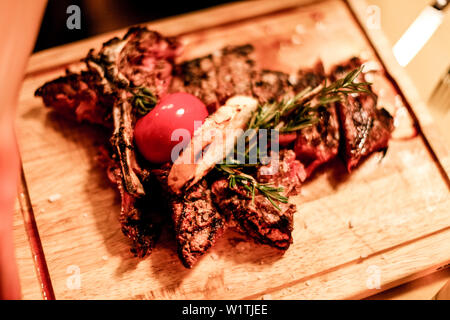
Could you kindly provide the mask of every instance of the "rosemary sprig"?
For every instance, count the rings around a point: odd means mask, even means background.
[[[136,109],[139,116],[143,116],[145,115],[153,109],[157,102],[157,99],[153,93],[146,87],[139,87],[133,92],[132,103],[134,108]]]
[[[281,187],[275,187],[268,184],[262,184],[258,182],[255,178],[250,175],[244,173],[239,170],[227,165],[220,164],[215,167],[220,171],[228,175],[229,186],[231,189],[236,187],[238,185],[242,186],[248,193],[252,199],[252,203],[254,202],[255,194],[256,190],[268,199],[271,203],[277,210],[281,210],[281,209],[276,202],[287,203],[289,199],[281,193],[285,190]]]
[[[333,102],[340,101],[344,97],[350,94],[359,94],[364,93],[370,95],[376,102],[376,96],[369,88],[371,84],[370,82],[354,82],[358,77],[362,71],[362,67],[355,69],[351,71],[344,77],[335,81],[328,86],[327,87],[325,79],[325,86],[321,91],[318,98],[320,105],[327,105]]]
[[[260,105],[258,109],[250,120],[248,127],[250,129],[283,129],[278,127],[283,119],[289,115],[296,119],[296,113],[302,116],[298,120],[308,126],[308,121],[306,121],[306,117],[309,112],[303,105],[303,98],[312,92],[312,88],[309,87],[300,92],[293,97],[288,99],[284,99],[279,102],[273,102]]]

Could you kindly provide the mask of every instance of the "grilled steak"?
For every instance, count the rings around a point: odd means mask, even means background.
[[[84,60],[86,69],[78,73],[67,71],[66,75],[43,85],[34,93],[43,98],[45,105],[77,120],[100,124],[112,131],[110,153],[102,157],[109,177],[118,189],[121,197],[120,220],[122,231],[133,243],[132,252],[140,258],[151,252],[159,236],[165,216],[160,213],[159,199],[165,199],[175,230],[178,254],[184,266],[190,269],[224,232],[229,223],[234,222],[237,228],[256,241],[285,251],[292,243],[293,217],[296,210],[295,205],[281,202],[285,199],[277,194],[279,201],[271,202],[265,193],[258,190],[251,194],[248,183],[230,185],[230,180],[209,172],[223,155],[217,151],[227,151],[235,145],[218,145],[212,137],[203,141],[202,150],[208,161],[199,162],[192,172],[181,166],[181,161],[154,168],[135,152],[133,140],[134,127],[139,114],[134,100],[142,92],[151,92],[156,100],[168,92],[185,91],[197,96],[206,104],[211,115],[192,140],[190,146],[200,138],[198,134],[215,127],[220,131],[230,128],[245,128],[258,103],[279,101],[309,88],[317,90],[308,93],[310,98],[321,90],[326,77],[322,64],[318,63],[312,68],[298,71],[296,83],[291,83],[289,75],[278,71],[256,70],[252,59],[253,45],[226,47],[218,52],[174,66],[174,60],[179,52],[179,45],[175,38],[167,38],[145,28],[131,28],[123,38],[114,38],[107,42],[97,51],[91,50]],[[363,157],[374,151],[386,148],[393,126],[392,117],[383,109],[377,109],[375,100],[368,94],[349,95],[343,102],[318,109],[318,122],[304,129],[282,135],[285,147],[295,141],[294,150],[281,150],[277,158],[273,152],[270,163],[249,170],[258,183],[282,188],[282,197],[297,194],[302,183],[320,165],[336,157],[341,146],[349,171],[358,164]],[[334,68],[330,76],[332,80],[338,79],[362,64],[356,58]],[[226,101],[234,95],[254,96],[253,98],[239,96]],[[360,74],[359,81],[364,81],[364,74]],[[186,156],[193,155],[187,147]]]
[[[282,250],[286,250],[292,242],[293,216],[296,211],[296,206],[292,204],[277,203],[279,210],[263,195],[256,191],[254,197],[243,187],[239,185],[230,188],[229,183],[227,179],[220,179],[212,184],[212,189],[213,199],[220,211],[237,223],[238,228],[259,243],[267,244]],[[258,175],[259,183],[270,183],[275,186],[284,187],[286,194],[291,194],[295,193],[305,177],[303,167],[299,161],[295,160],[295,155],[293,151],[285,150],[280,153],[280,157],[277,164],[272,163],[265,167],[260,168]],[[274,167],[278,167],[278,170],[273,171]]]
[[[382,150],[387,148],[389,139],[393,130],[393,119],[389,112],[382,108],[378,109],[376,103],[376,99],[372,96],[368,94],[360,94],[356,95],[348,95],[344,101],[338,103],[337,107],[343,138],[343,151],[349,173],[366,156],[376,151]],[[340,78],[346,73],[360,66],[361,62],[356,57],[345,64],[340,65],[334,68],[331,74],[334,80]],[[365,82],[364,75],[361,72],[359,82]]]
[[[368,155],[375,151],[383,150],[387,148],[389,139],[393,128],[393,117],[384,109],[376,109],[374,100],[366,95],[362,95],[355,97],[349,96],[345,101],[339,104],[339,114],[341,121],[344,137],[345,158],[347,163],[347,168],[349,172],[360,162],[363,157]]]
[[[171,87],[171,91],[174,92],[184,91],[192,94],[198,97],[207,107],[210,113],[214,112],[219,106],[219,102],[216,93],[217,85],[216,66],[213,60],[213,55],[207,55],[207,56],[184,62],[176,68],[176,75],[173,80]]]
[[[167,165],[161,169],[154,170],[153,173],[159,181],[169,204],[169,209],[172,219],[176,236],[177,248],[178,254],[185,267],[191,268],[195,263],[210,247],[214,245],[217,239],[221,237],[225,229],[226,225],[224,217],[218,212],[212,201],[210,187],[209,189],[205,179],[201,180],[182,195],[176,194],[172,192],[167,184],[167,177],[171,167]]]
[[[300,69],[297,73],[297,79],[294,87],[296,92],[300,92],[308,87],[314,88],[320,85],[324,82],[326,77],[322,61],[318,60],[315,65],[311,68]]]
[[[251,81],[254,68],[254,61],[249,57],[254,48],[250,45],[244,45],[233,47],[225,47],[216,54],[212,54],[184,62],[177,67],[170,91],[175,92],[182,91],[190,93],[196,96],[204,102],[207,107],[209,112],[212,113],[220,106],[224,104],[227,99],[235,95],[251,95]]]
[[[263,103],[281,100],[282,98],[293,96],[293,88],[289,81],[289,75],[282,72],[277,71],[265,70],[254,72],[254,76],[252,82],[252,91],[254,96],[258,99],[260,103]]]
[[[78,74],[69,72],[66,76],[47,83],[37,90],[35,94],[43,97],[45,105],[81,121],[85,120],[94,123],[99,123],[113,128],[111,140],[114,153],[111,158],[116,162],[112,165],[116,184],[121,194],[122,204],[120,219],[123,231],[133,242],[133,252],[142,257],[151,251],[159,233],[158,220],[143,203],[148,200],[144,186],[145,171],[138,163],[134,149],[133,138],[133,130],[137,114],[132,102],[133,91],[142,86],[146,87],[158,98],[166,92],[170,83],[174,59],[178,52],[179,45],[174,38],[165,38],[159,34],[144,28],[131,28],[122,39],[114,38],[105,43],[98,52],[91,50],[85,60],[86,70]]]
[[[213,198],[221,212],[233,217],[240,229],[257,242],[270,245],[277,248],[286,250],[292,241],[291,233],[293,228],[293,215],[295,212],[295,205],[291,204],[280,204],[281,211],[274,207],[266,197],[256,192],[254,200],[243,187],[237,186],[233,188],[229,188],[229,184],[227,179],[222,179],[215,182],[212,186]]]
[[[339,124],[334,104],[330,104],[327,108],[323,107],[319,107],[318,116],[319,121],[316,124],[298,131],[294,149],[298,159],[306,166],[306,171],[308,178],[318,166],[331,160],[338,154],[339,148]],[[322,63],[318,62],[312,69],[303,69],[298,72],[298,80],[295,88],[297,93],[308,87],[314,88],[323,83],[325,79],[325,73]]]
[[[111,112],[114,101],[114,97],[109,93],[105,92],[101,78],[96,72],[90,71],[83,71],[80,73],[73,73],[66,70],[66,75],[58,78],[45,84],[36,90],[35,95],[42,97],[45,105],[52,108],[63,115],[71,119],[74,119],[80,122],[86,121],[90,123],[99,124],[109,127],[111,126],[112,113]]]
[[[254,49],[252,45],[245,45],[241,46],[224,48],[220,57],[219,67],[217,69],[217,89],[216,93],[220,104],[223,104],[229,97],[236,95],[252,95],[251,84],[252,76],[254,68],[254,62],[250,57],[250,56]]]
[[[113,172],[116,178],[115,180],[121,197],[121,210],[119,218],[123,234],[132,240],[133,244],[131,251],[135,256],[143,257],[149,253],[154,247],[161,233],[163,218],[159,209],[154,207],[157,200],[154,196],[150,201],[148,198],[139,198],[132,195],[127,192],[122,184],[121,171],[118,167]],[[151,207],[148,202],[153,202]]]
[[[260,183],[264,183],[283,187],[285,195],[295,195],[299,193],[301,184],[307,179],[307,173],[302,163],[296,159],[296,155],[294,151],[284,149],[286,150],[281,150],[278,156],[272,156],[272,159],[269,164],[260,166],[257,171],[257,179]]]

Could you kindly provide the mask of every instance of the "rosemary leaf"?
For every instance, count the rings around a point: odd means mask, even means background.
[[[133,107],[136,109],[137,113],[141,117],[145,115],[153,109],[157,102],[157,99],[153,93],[146,87],[139,87],[133,92],[132,103]]]

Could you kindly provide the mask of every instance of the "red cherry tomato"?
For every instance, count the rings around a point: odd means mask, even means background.
[[[162,98],[152,111],[137,121],[134,131],[134,138],[139,151],[148,161],[155,163],[163,163],[171,160],[171,153],[174,146],[180,143],[182,138],[176,141],[171,141],[173,132],[177,129],[185,129],[189,132],[191,138],[194,131],[194,122],[199,121],[203,122],[208,115],[206,107],[201,100],[191,94],[185,93],[174,93],[166,95]],[[189,140],[184,139],[182,144],[187,144]]]

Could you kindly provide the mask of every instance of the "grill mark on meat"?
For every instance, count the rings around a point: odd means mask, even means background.
[[[206,251],[216,243],[217,239],[221,237],[225,230],[226,226],[225,218],[220,214],[213,203],[211,195],[211,191],[205,179],[200,181],[182,195],[173,194],[167,184],[168,174],[170,170],[170,165],[167,165],[161,169],[154,169],[153,173],[160,183],[169,203],[169,209],[174,226],[176,236],[177,250],[180,259],[185,267],[191,268]]]
[[[347,169],[349,172],[360,163],[363,158],[376,151],[386,149],[393,129],[393,119],[389,112],[382,108],[377,108],[376,101],[367,94],[360,94],[356,95],[350,95],[343,101],[337,103],[337,107],[343,138],[342,147],[343,155],[346,161]],[[361,61],[357,58],[353,58],[346,63],[337,66],[332,70],[331,75],[333,79],[338,79],[351,70],[361,66]],[[365,78],[362,72],[357,81],[364,82]]]

